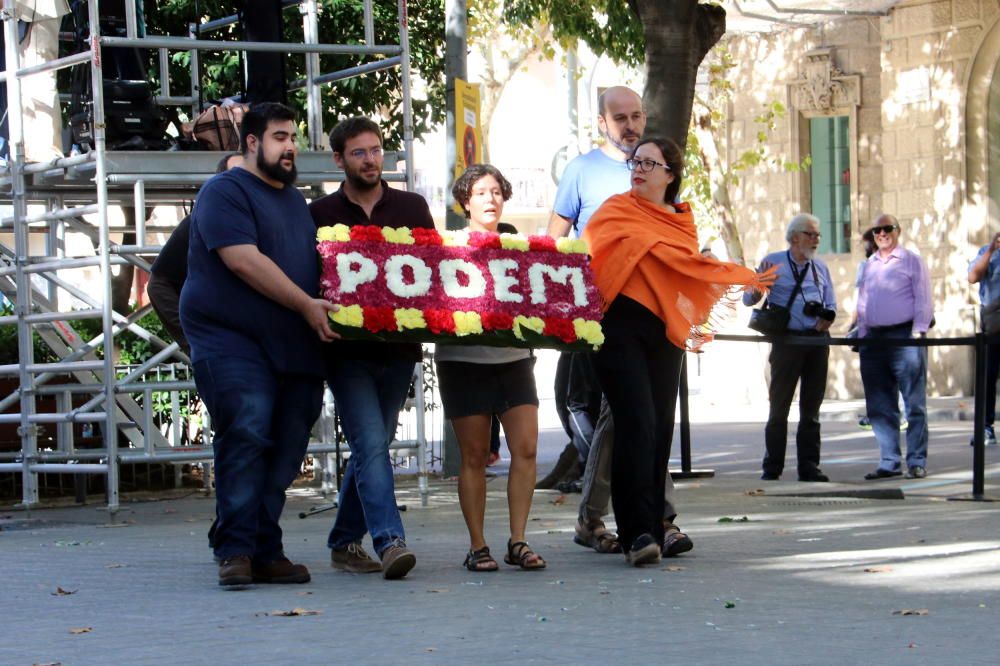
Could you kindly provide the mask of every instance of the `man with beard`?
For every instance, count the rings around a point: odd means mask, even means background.
[[[877,468],[864,476],[867,481],[902,476],[900,441],[900,412],[897,395],[901,392],[906,412],[906,452],[907,478],[925,478],[929,439],[926,417],[926,382],[927,348],[912,346],[885,346],[865,344],[866,339],[904,339],[925,337],[933,319],[930,277],[926,265],[919,255],[899,245],[900,225],[893,215],[883,214],[876,218],[871,229],[878,250],[867,261],[860,285],[858,303],[858,334],[861,376],[865,392],[867,413],[880,449],[880,460]]]
[[[798,479],[805,482],[826,482],[830,479],[820,471],[820,428],[819,413],[825,393],[828,365],[829,347],[825,345],[794,345],[775,340],[770,353],[769,417],[765,429],[765,453],[762,465],[762,480],[778,480],[783,472],[787,439],[787,418],[796,387],[800,387],[799,404],[800,416],[796,436]],[[819,220],[811,214],[799,214],[792,218],[786,230],[787,250],[771,253],[764,258],[757,271],[762,272],[777,265],[777,276],[768,296],[768,305],[788,308],[790,316],[787,335],[829,337],[828,331],[836,315],[835,295],[828,267],[815,254],[820,242]],[[744,305],[754,305],[763,295],[756,290],[743,294]]]
[[[285,490],[297,476],[322,399],[322,376],[317,367],[321,341],[336,339],[326,317],[335,306],[317,297],[319,271],[315,248],[315,230],[303,195],[295,188],[296,128],[292,111],[281,104],[269,103],[255,106],[245,115],[241,131],[242,167],[212,177],[201,189],[192,212],[187,278],[181,294],[180,315],[191,349],[197,388],[212,417],[218,521],[213,550],[220,562],[219,584],[232,589],[252,583],[307,583],[311,577],[305,566],[292,563],[284,554],[279,520],[285,500]]]
[[[416,363],[422,360],[421,346],[414,343],[383,343],[347,340],[325,345],[325,373],[351,454],[341,485],[338,513],[328,538],[332,567],[354,573],[382,572],[384,579],[402,579],[415,565],[415,555],[406,547],[404,530],[395,498],[389,446],[395,435],[399,413],[407,395]],[[383,139],[379,126],[368,118],[354,117],[340,122],[330,133],[333,160],[346,176],[339,190],[312,202],[309,208],[317,227],[337,224],[434,229],[434,224],[426,201],[417,194],[390,188],[382,177]],[[373,545],[381,564],[367,553],[361,543],[366,532],[371,534]]]

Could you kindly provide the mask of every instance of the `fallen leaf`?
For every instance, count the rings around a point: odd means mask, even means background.
[[[671,572],[676,572],[685,570],[685,567],[676,565],[668,565],[661,570]]]
[[[744,522],[750,522],[750,520],[747,516],[743,516],[739,518],[735,518],[726,516],[719,518],[717,522],[721,523]]]
[[[79,590],[67,590],[61,587],[57,587],[57,590],[50,595],[55,596],[66,596],[74,594]]]
[[[912,649],[917,647],[917,644],[912,642],[908,644],[907,647]]]
[[[448,588],[438,588],[436,589],[429,589],[425,591],[428,593],[444,593],[448,592]]]
[[[436,651],[437,648],[433,647],[428,647],[423,650],[427,652],[432,652]]]
[[[296,592],[297,596],[308,596],[313,594],[313,592],[311,591],[305,591],[303,592]]]
[[[61,662],[37,662],[32,665],[35,666],[62,666]]]
[[[610,591],[606,590],[600,592],[601,595],[609,595],[610,593]]]
[[[751,496],[758,496],[766,494],[764,489],[755,489],[753,490],[744,491],[744,495]]]
[[[125,568],[129,566],[127,564],[117,563],[114,563],[106,565],[106,569],[110,569]]]
[[[77,628],[71,628],[69,631],[70,634],[78,635],[79,634],[89,633],[93,631],[93,627],[79,627]]]
[[[885,566],[883,567],[872,567],[864,568],[862,572],[869,573],[878,573],[889,572],[893,570],[892,567]]]
[[[297,607],[290,610],[277,610],[271,611],[268,615],[273,616],[290,617],[301,616],[318,615],[323,612],[319,610],[311,610]]]
[[[553,499],[550,503],[554,505],[563,505],[566,501],[566,494],[561,494]]]
[[[724,606],[726,609],[730,609],[735,608],[736,604],[734,601],[728,601],[728,600],[724,602]]]
[[[897,616],[924,616],[929,615],[929,609],[903,609],[901,610],[896,610],[892,612],[892,615]]]

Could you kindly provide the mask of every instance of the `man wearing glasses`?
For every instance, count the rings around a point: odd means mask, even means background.
[[[415,555],[406,547],[403,526],[395,499],[393,474],[388,447],[394,437],[399,414],[408,392],[415,365],[423,358],[419,343],[386,343],[346,340],[325,346],[325,378],[333,395],[351,454],[341,485],[338,513],[328,539],[333,567],[354,573],[382,572],[385,579],[403,578],[415,564]],[[340,122],[329,135],[335,164],[344,172],[345,179],[338,190],[309,204],[316,227],[344,224],[434,229],[434,223],[427,203],[420,195],[391,188],[382,178],[383,160],[383,138],[379,126],[368,118],[354,117]],[[368,531],[382,564],[370,557],[360,542]]]
[[[906,454],[907,478],[925,478],[928,441],[926,414],[926,348],[865,345],[862,340],[924,338],[934,316],[929,275],[926,265],[918,255],[899,246],[900,226],[893,216],[885,214],[875,219],[872,229],[877,250],[867,261],[860,285],[858,307],[858,336],[862,341],[860,352],[861,375],[866,396],[867,413],[880,448],[880,461],[877,468],[864,477],[869,480],[902,476],[899,435],[900,415],[896,392],[902,393],[908,424],[906,434],[907,450]]]
[[[778,480],[783,472],[788,430],[787,418],[797,385],[800,389],[799,408],[800,416],[796,436],[798,479],[805,482],[826,482],[830,479],[820,471],[820,427],[819,414],[826,388],[829,352],[828,345],[801,345],[785,344],[779,339],[772,344],[770,355],[769,415],[765,430],[765,453],[762,464],[762,480]],[[836,315],[836,302],[829,270],[825,263],[815,256],[820,241],[819,220],[811,214],[799,214],[790,221],[786,230],[787,250],[768,254],[757,270],[761,272],[777,265],[777,277],[768,296],[768,305],[788,308],[790,316],[787,335],[829,337],[828,331]],[[744,305],[752,305],[762,299],[761,291],[752,291],[743,295]]]

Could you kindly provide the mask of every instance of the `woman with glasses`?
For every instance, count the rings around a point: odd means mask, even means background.
[[[667,466],[683,351],[696,348],[706,340],[705,325],[714,306],[734,285],[764,290],[773,276],[701,255],[690,205],[677,202],[683,169],[683,153],[672,140],[648,137],[638,143],[627,163],[631,171],[631,191],[609,198],[590,220],[583,236],[590,247],[597,286],[607,306],[602,324],[606,340],[596,357],[597,372],[615,421],[615,437],[612,457],[611,496],[621,544],[629,565],[658,563],[665,536],[671,536],[675,511],[664,507],[664,490],[669,481]]]
[[[437,375],[445,417],[451,421],[458,441],[461,459],[459,475],[459,500],[470,538],[470,549],[463,564],[466,568],[476,572],[496,571],[498,566],[486,543],[484,532],[486,493],[485,471],[490,453],[491,425],[495,413],[502,424],[511,458],[507,487],[510,535],[504,558],[505,563],[525,569],[543,569],[547,562],[526,543],[525,531],[535,483],[538,428],[538,399],[533,371],[534,359],[528,349],[446,344],[438,343],[436,350]],[[454,199],[464,208],[470,231],[489,232],[505,231],[500,221],[505,203],[512,195],[512,186],[496,168],[490,165],[477,164],[469,167],[453,186]]]

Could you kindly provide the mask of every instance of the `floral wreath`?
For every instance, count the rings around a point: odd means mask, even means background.
[[[448,342],[502,346],[545,347],[579,351],[597,349],[604,341],[600,323],[600,299],[589,264],[586,244],[582,240],[534,235],[383,227],[335,225],[318,229],[318,250],[322,260],[321,289],[322,296],[340,307],[329,315],[332,327],[344,338],[406,342]]]

